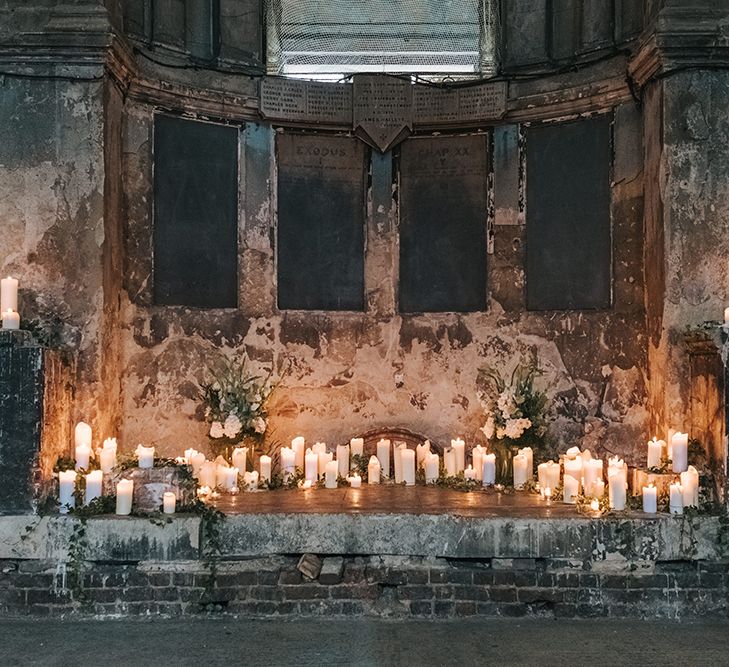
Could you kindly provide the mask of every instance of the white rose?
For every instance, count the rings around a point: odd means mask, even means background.
[[[265,433],[267,426],[266,420],[261,417],[258,417],[253,421],[253,425],[255,432],[261,434]]]
[[[235,438],[240,432],[242,428],[242,424],[239,418],[235,415],[231,414],[226,419],[223,426],[224,432],[226,437],[231,438]]]
[[[222,438],[224,434],[224,430],[222,425],[219,421],[215,421],[211,423],[210,432],[210,437],[215,438]]]

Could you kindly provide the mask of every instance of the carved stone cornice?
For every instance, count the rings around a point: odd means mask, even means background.
[[[629,73],[633,81],[641,88],[653,78],[666,76],[673,71],[689,68],[729,68],[729,3],[724,7],[717,7],[714,3],[702,2],[684,2],[683,6],[667,6],[659,12],[654,23],[643,36],[638,51],[629,64]]]

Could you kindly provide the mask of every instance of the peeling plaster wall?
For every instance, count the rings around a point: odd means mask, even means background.
[[[104,144],[105,112],[103,73],[102,67],[66,67],[62,74],[80,80],[10,77],[0,77],[0,245],[0,272],[20,277],[21,285],[19,308],[24,328],[38,329],[54,345],[79,351],[75,418],[86,418],[101,432],[110,432],[115,426],[118,396],[106,386],[119,370],[106,367],[105,353],[115,335],[108,316],[114,307],[104,289],[113,283],[114,268],[104,269],[111,250],[106,244],[111,217],[105,215],[105,208],[116,196],[105,182]]]
[[[122,309],[123,422],[121,436],[127,450],[142,441],[154,443],[162,453],[177,454],[185,445],[205,446],[206,430],[195,389],[218,350],[230,355],[245,353],[259,366],[281,369],[291,363],[291,371],[271,402],[272,439],[285,443],[298,432],[333,444],[377,426],[404,426],[442,442],[460,433],[475,445],[484,419],[477,396],[476,378],[479,367],[488,364],[510,371],[520,354],[535,347],[547,372],[543,381],[553,401],[552,438],[559,449],[580,442],[603,454],[616,452],[631,459],[646,434],[646,347],[642,263],[643,192],[640,115],[632,106],[618,109],[615,118],[615,155],[612,206],[614,249],[614,308],[607,312],[526,313],[524,303],[524,224],[519,136],[516,126],[496,129],[500,141],[496,175],[495,254],[489,256],[490,303],[488,313],[401,315],[396,312],[398,259],[397,202],[389,156],[373,156],[368,208],[365,273],[366,313],[278,312],[276,308],[275,261],[275,166],[273,162],[274,131],[266,125],[247,124],[241,134],[241,161],[239,310],[199,310],[152,306],[151,147],[153,107],[129,103],[125,110],[124,148],[125,218],[125,280]]]
[[[662,138],[662,151],[656,139],[649,169],[656,175],[659,189],[650,196],[656,231],[646,263],[651,336],[650,371],[654,409],[660,428],[688,423],[690,372],[684,342],[687,329],[709,321],[721,320],[724,308],[729,302],[729,209],[729,119],[726,113],[729,102],[729,74],[725,71],[685,71],[676,74],[653,86],[656,90],[651,92],[653,113],[646,115],[646,120]],[[654,270],[658,277],[649,277]]]

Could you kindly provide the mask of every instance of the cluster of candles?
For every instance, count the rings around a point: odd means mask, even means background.
[[[20,317],[18,313],[18,280],[10,276],[0,280],[0,311],[2,318],[2,329],[16,330],[20,328]]]
[[[66,513],[76,506],[75,490],[78,475],[83,474],[85,478],[84,504],[87,505],[102,495],[104,475],[110,474],[117,464],[117,442],[115,438],[107,438],[95,453],[92,446],[92,429],[87,423],[79,422],[75,429],[75,469],[59,471],[59,501],[61,513]],[[134,479],[120,479],[116,485],[116,515],[130,515],[133,502]],[[152,468],[154,464],[154,447],[139,445],[136,450],[138,468]],[[163,513],[174,514],[176,507],[176,493],[167,491],[163,495]],[[86,472],[94,455],[98,458],[99,469]]]
[[[680,481],[673,481],[669,487],[669,511],[673,514],[682,514],[684,507],[698,506],[699,475],[697,469],[693,466],[688,465],[688,434],[670,429],[667,440],[659,440],[655,437],[648,443],[647,468],[661,468],[663,460],[670,460],[672,472],[680,475]],[[647,486],[642,487],[644,512],[653,513],[657,512],[657,497],[658,491],[655,485],[651,483]]]

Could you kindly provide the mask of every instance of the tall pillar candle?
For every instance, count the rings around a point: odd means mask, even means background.
[[[75,444],[76,446],[83,444],[91,447],[92,443],[92,430],[90,425],[82,421],[76,424],[74,432]]]
[[[313,484],[315,484],[318,480],[318,466],[319,454],[307,448],[305,455],[305,479]]]
[[[576,500],[579,493],[579,489],[580,481],[569,475],[564,475],[563,492],[563,502],[569,504],[576,504]]]
[[[138,467],[143,469],[154,468],[154,459],[155,447],[146,447],[140,444],[135,451],[138,461]]]
[[[527,481],[533,480],[534,471],[533,470],[533,450],[529,447],[524,447],[526,448],[519,449],[517,453],[525,457],[526,459],[526,475]]]
[[[371,456],[369,460],[368,467],[368,484],[372,485],[380,483],[381,470],[381,466],[380,459],[376,456]]]
[[[91,456],[91,446],[88,444],[82,443],[75,446],[75,468],[78,470],[88,470]]]
[[[232,452],[231,459],[232,465],[238,469],[239,471],[244,472],[247,470],[247,459],[248,447],[235,447]]]
[[[578,484],[578,489],[577,494],[579,494],[579,487],[582,477],[582,473],[583,461],[579,456],[573,459],[565,458],[564,463],[564,477],[570,477],[576,480]],[[566,487],[566,481],[563,482],[563,487]]]
[[[642,487],[643,511],[645,513],[651,513],[653,514],[657,512],[657,489],[652,483],[651,485]]]
[[[229,478],[228,471],[230,467],[226,464],[216,464],[216,473],[215,482],[214,486],[223,489],[228,489],[228,482]]]
[[[416,445],[417,465],[418,467],[422,467],[428,455],[430,455],[430,443],[427,439],[423,444]]]
[[[405,443],[395,441],[393,449],[394,475],[396,484],[400,484],[403,480],[402,469],[402,452],[406,447]]]
[[[163,514],[174,514],[176,507],[176,496],[174,492],[165,492],[163,495]]]
[[[683,514],[683,490],[680,483],[677,482],[670,485],[669,498],[669,508],[671,514]]]
[[[651,441],[648,442],[647,463],[647,468],[660,468],[663,453],[665,446],[665,442],[654,437]]]
[[[202,467],[206,460],[205,455],[201,452],[197,452],[192,455],[189,461],[190,465],[192,466],[193,476],[199,477],[201,467]]]
[[[415,450],[403,448],[400,455],[401,461],[401,466],[402,478],[406,486],[415,486],[416,454]]]
[[[130,479],[121,479],[116,486],[116,515],[129,515],[131,512],[132,506],[134,482]]]
[[[0,280],[0,311],[4,312],[8,310],[17,311],[18,309],[18,280],[9,276]]]
[[[481,446],[482,445],[478,445],[473,448],[471,453],[472,457],[472,462],[473,468],[476,473],[476,478],[478,481],[482,481],[483,475],[483,457],[486,453],[487,449]]]
[[[425,479],[426,483],[433,483],[437,481],[439,477],[439,467],[440,461],[439,456],[435,453],[428,453],[424,460],[424,465]]]
[[[67,470],[58,472],[59,482],[59,496],[60,512],[63,514],[68,513],[69,509],[75,508],[75,497],[74,493],[77,474],[75,470]]]
[[[271,479],[272,467],[272,458],[266,455],[262,455],[259,460],[260,468],[260,477],[261,481],[270,483]]]
[[[198,477],[198,482],[201,487],[206,487],[212,490],[216,487],[217,477],[217,464],[212,461],[204,461],[199,468]]]
[[[288,481],[293,474],[294,476],[296,465],[296,456],[293,449],[283,446],[280,451],[280,465],[284,481]]]
[[[305,438],[302,436],[298,436],[292,439],[291,446],[295,454],[295,466],[299,468],[303,471],[304,469],[305,443]]]
[[[117,442],[115,438],[108,438],[103,442],[102,449],[98,451],[99,457],[99,461],[100,469],[105,473],[110,473],[117,463]]]
[[[528,471],[527,467],[528,463],[528,458],[523,454],[518,454],[513,457],[513,483],[515,488],[519,489],[523,488],[528,479]]]
[[[363,456],[364,440],[363,438],[351,438],[350,441],[350,456]]]
[[[494,453],[488,453],[483,455],[482,478],[482,482],[483,486],[493,485],[495,482],[495,476],[496,470],[495,466],[496,462],[496,457]]]
[[[688,469],[680,474],[681,483],[683,498],[683,506],[686,507],[691,506],[698,507],[699,503],[699,475],[697,469],[693,466],[688,466]]]
[[[464,440],[460,438],[456,438],[455,440],[451,440],[451,447],[455,454],[456,472],[457,473],[465,470],[465,444]]]
[[[338,462],[333,460],[328,462],[325,467],[325,488],[330,489],[337,489]]]
[[[350,446],[348,445],[337,445],[337,454],[336,456],[338,465],[338,473],[340,477],[347,478],[350,470]]]
[[[387,478],[390,476],[390,450],[391,442],[387,439],[380,439],[376,446],[376,454],[381,466],[381,474]]]
[[[560,480],[560,465],[552,460],[538,465],[538,480],[540,488],[544,489],[548,488],[554,491],[559,486]]]
[[[455,451],[451,448],[444,450],[444,465],[446,472],[446,477],[455,477],[457,474],[457,466],[456,455]]]
[[[680,473],[686,471],[688,466],[687,460],[688,440],[688,434],[686,433],[677,432],[672,437],[671,449],[672,453],[673,471],[675,473]]]
[[[627,472],[625,468],[611,468],[608,473],[608,480],[609,502],[610,508],[619,511],[625,510],[626,500]]]
[[[85,475],[85,490],[84,503],[87,505],[95,499],[102,495],[103,472],[100,470],[95,470]]]

